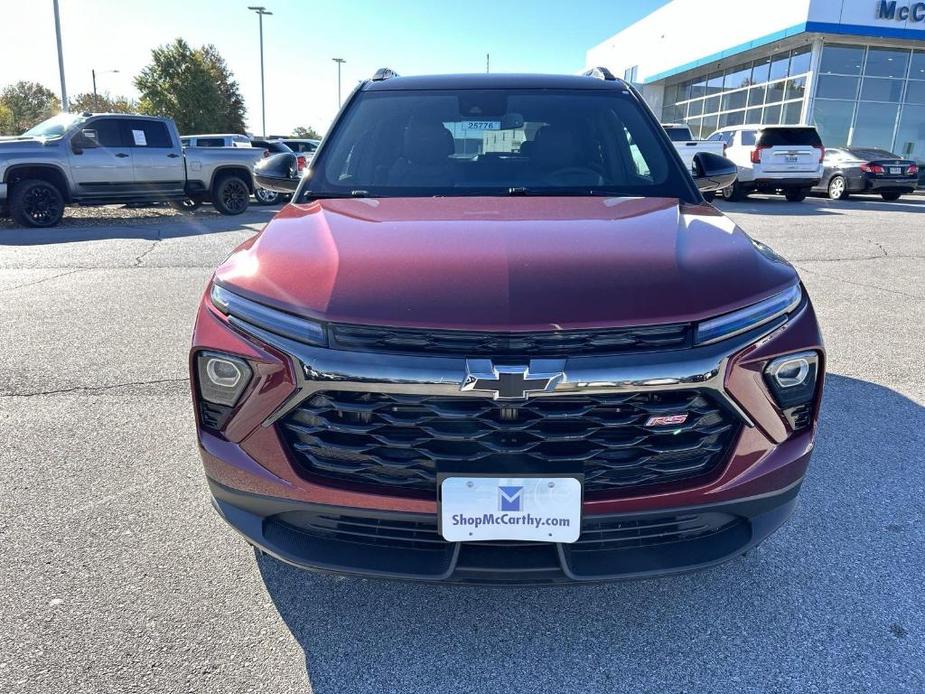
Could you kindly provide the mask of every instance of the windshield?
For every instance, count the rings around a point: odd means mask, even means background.
[[[671,157],[661,129],[627,92],[612,90],[494,89],[490,90],[421,90],[360,92],[352,102],[314,163],[314,171],[300,199],[342,195],[383,197],[535,194],[687,197],[691,193],[685,174]]]
[[[66,113],[61,113],[42,122],[23,133],[23,136],[49,138],[60,137],[73,125],[78,122],[84,120],[84,117],[79,115]]]

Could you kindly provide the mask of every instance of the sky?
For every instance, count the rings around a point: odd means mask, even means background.
[[[258,17],[246,7],[262,2],[273,15],[264,18],[267,132],[286,135],[298,126],[311,126],[323,133],[338,110],[337,66],[331,58],[342,57],[342,91],[344,99],[356,83],[371,76],[379,67],[390,67],[401,75],[485,71],[486,53],[491,55],[491,72],[575,73],[585,67],[585,51],[664,4],[667,0],[561,0],[433,2],[350,0],[96,0],[59,0],[67,93],[92,92],[91,70],[96,68],[98,92],[138,97],[131,80],[150,60],[151,49],[181,36],[193,45],[215,44],[238,80],[248,108],[248,131],[260,133],[260,82]],[[0,0],[0,87],[21,80],[39,81],[60,95],[52,0]]]

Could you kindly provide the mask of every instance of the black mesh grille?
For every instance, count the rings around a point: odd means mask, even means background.
[[[330,391],[316,393],[281,420],[281,431],[303,469],[313,474],[375,486],[436,491],[436,472],[537,473],[584,473],[586,491],[625,489],[693,478],[709,473],[719,465],[739,427],[734,418],[705,392],[685,390],[669,392],[535,398],[521,401],[496,401],[481,397],[447,397]],[[650,417],[687,413],[687,421],[680,425],[646,426]]]
[[[446,354],[495,357],[508,355],[553,356],[571,356],[685,348],[690,346],[690,324],[677,324],[629,328],[510,333],[475,332],[446,330],[422,330],[336,324],[331,326],[330,334],[333,348],[360,351],[414,353],[419,354]]]

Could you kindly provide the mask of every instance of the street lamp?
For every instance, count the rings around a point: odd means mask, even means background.
[[[273,13],[266,10],[265,6],[249,6],[248,9],[256,12],[259,16],[260,38],[260,60],[261,82],[261,101],[262,123],[262,133],[265,138],[266,135],[265,104],[264,62],[263,41],[263,26],[262,21],[264,15],[272,15]]]
[[[60,17],[58,0],[53,0],[53,10],[55,26],[60,79],[61,87],[61,96],[62,110],[68,112],[68,102],[65,78],[61,31]]]
[[[342,58],[332,58],[333,61],[337,63],[338,79],[338,106],[340,107],[342,103],[341,92],[341,65],[347,61]]]
[[[93,98],[94,106],[98,109],[100,108],[98,99],[96,77],[97,73],[95,69],[91,69],[92,76],[93,92]],[[100,74],[119,73],[119,69],[114,69],[110,70],[105,70],[100,72]]]

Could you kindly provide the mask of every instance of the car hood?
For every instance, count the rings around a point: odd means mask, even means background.
[[[479,330],[539,330],[656,324],[696,320],[740,308],[790,286],[798,280],[793,267],[753,241],[730,220],[709,205],[688,205],[666,198],[542,197],[460,197],[442,198],[335,199],[285,207],[264,230],[237,249],[216,271],[216,281],[249,297],[301,315],[345,323]]]

